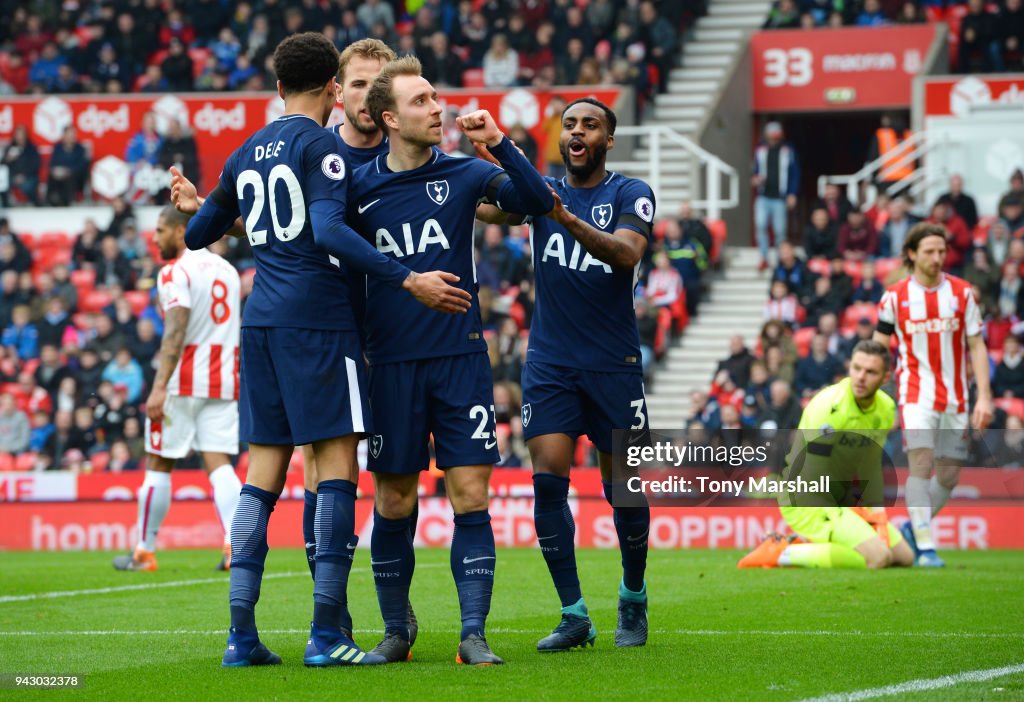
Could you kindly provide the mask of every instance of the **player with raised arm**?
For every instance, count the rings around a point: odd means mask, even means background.
[[[633,296],[639,264],[649,241],[655,209],[653,192],[645,182],[606,171],[606,152],[614,146],[615,112],[596,99],[583,98],[564,107],[559,147],[568,175],[560,179],[547,178],[557,200],[552,213],[532,221],[531,238],[537,295],[526,365],[523,371],[522,421],[534,468],[535,520],[538,542],[561,602],[563,618],[552,633],[537,644],[540,652],[555,652],[592,644],[597,637],[580,589],[574,549],[575,524],[568,503],[569,478],[575,442],[583,432],[596,444],[606,499],[612,504],[623,566],[615,641],[619,647],[643,646],[647,639],[647,596],[645,579],[650,513],[643,494],[615,506],[612,493],[623,494],[626,478],[613,462],[613,431],[630,430],[629,440],[639,441],[649,432]]]
[[[365,107],[367,91],[385,63],[395,58],[395,52],[379,39],[367,38],[352,43],[340,54],[338,98],[343,107],[345,117],[343,123],[327,128],[341,138],[341,154],[350,168],[355,169],[389,149],[387,139],[370,117]],[[311,445],[302,445],[305,493],[302,527],[308,566],[314,578],[316,544],[314,523],[317,476],[315,457]],[[204,201],[196,195],[194,184],[173,168],[174,196],[179,205],[197,209]],[[348,270],[350,299],[358,322],[361,326],[365,310],[365,276],[358,271]],[[410,608],[409,617],[414,639],[417,626],[415,616]],[[416,513],[410,527],[415,535]]]
[[[390,152],[359,168],[349,190],[349,214],[353,227],[369,236],[379,251],[417,271],[441,266],[462,276],[458,285],[472,295],[472,310],[465,316],[446,317],[416,309],[376,279],[367,285],[367,356],[370,363],[370,397],[378,432],[370,438],[368,463],[375,480],[376,496],[371,558],[386,635],[374,651],[395,662],[408,659],[410,647],[406,610],[415,557],[408,522],[416,504],[419,473],[429,467],[428,438],[433,435],[437,466],[445,471],[446,490],[455,513],[450,562],[459,597],[463,625],[457,661],[478,666],[503,662],[490,650],[485,637],[485,622],[490,605],[496,555],[489,513],[489,474],[497,458],[492,379],[478,303],[472,238],[478,201],[485,200],[511,212],[540,214],[550,211],[553,199],[540,175],[501,132],[486,110],[458,117],[457,124],[473,142],[484,144],[505,170],[479,159],[452,159],[436,148],[442,138],[442,110],[432,86],[421,75],[420,61],[408,56],[386,65],[367,95],[367,107],[375,122],[390,138]]]
[[[879,321],[873,338],[887,345],[895,332],[899,344],[897,382],[900,413],[910,468],[904,494],[910,521],[902,527],[903,535],[914,550],[917,566],[942,567],[944,562],[936,553],[930,526],[932,517],[944,506],[958,482],[960,469],[968,454],[968,424],[980,432],[987,428],[993,416],[988,357],[982,334],[982,318],[969,282],[942,272],[947,252],[947,232],[942,225],[924,222],[912,227],[902,246],[903,262],[912,275],[888,288],[879,305]],[[973,411],[968,418],[968,362],[977,385],[977,397]]]
[[[158,275],[158,297],[166,325],[159,352],[159,364],[146,405],[145,439],[148,463],[145,479],[139,491],[138,544],[133,554],[115,557],[113,564],[117,570],[156,571],[155,551],[157,535],[171,503],[171,472],[177,460],[185,457],[192,448],[199,451],[213,489],[214,503],[225,533],[224,556],[218,569],[227,569],[230,564],[230,533],[241,485],[228,458],[239,448],[238,403],[239,383],[240,283],[237,271],[223,259],[207,251],[188,251],[183,240],[188,218],[169,205],[158,214],[155,241],[166,264]]]
[[[891,361],[888,347],[874,340],[863,340],[856,345],[851,358],[849,377],[818,392],[803,411],[794,445],[790,453],[788,479],[798,474],[810,480],[824,474],[836,479],[846,469],[868,470],[872,473],[871,488],[884,486],[884,442],[897,421],[895,401],[879,388],[888,380]],[[872,489],[874,496],[863,506],[800,506],[829,496],[784,494],[780,496],[780,511],[791,528],[810,543],[800,543],[778,534],[771,534],[737,565],[741,568],[764,568],[794,566],[814,568],[862,568],[877,569],[892,566],[911,566],[915,560],[912,550],[888,521],[881,500],[883,491]]]
[[[357,540],[353,530],[357,474],[356,447],[361,435],[372,430],[366,396],[362,351],[348,297],[347,268],[360,269],[402,297],[401,288],[435,310],[457,314],[469,308],[469,295],[445,281],[458,282],[457,276],[439,272],[419,274],[375,250],[345,223],[345,204],[350,175],[338,136],[323,128],[335,104],[338,52],[321,33],[290,35],[276,48],[273,59],[279,93],[285,101],[284,115],[252,135],[226,162],[218,185],[188,224],[185,243],[192,249],[204,248],[221,237],[241,214],[257,265],[257,276],[242,319],[240,421],[241,438],[250,444],[250,467],[232,526],[233,547],[230,595],[231,625],[223,666],[274,665],[282,660],[260,642],[254,617],[267,553],[266,526],[283,486],[294,444],[312,444],[318,466],[317,543],[313,620],[304,660],[307,666],[366,665],[386,662],[382,657],[362,651],[353,641],[345,591]]]

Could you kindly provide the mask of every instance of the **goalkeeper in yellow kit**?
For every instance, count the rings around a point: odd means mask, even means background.
[[[787,471],[790,480],[799,474],[808,479],[827,473],[837,489],[823,495],[779,494],[780,511],[787,523],[805,542],[776,534],[769,534],[759,546],[739,562],[739,567],[881,568],[913,565],[913,552],[894,527],[888,523],[884,510],[883,447],[886,437],[895,424],[895,402],[880,388],[888,378],[891,360],[889,350],[878,342],[866,340],[857,344],[853,351],[848,378],[817,393],[804,410],[798,429],[798,437],[789,456]],[[858,497],[841,493],[855,486],[863,491]],[[850,504],[855,500],[872,506],[837,506]]]

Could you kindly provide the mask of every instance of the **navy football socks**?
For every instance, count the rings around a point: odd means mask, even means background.
[[[358,539],[354,534],[356,485],[348,480],[335,479],[322,481],[318,484],[315,530],[317,548],[314,582],[314,605],[313,622],[316,629],[336,631],[343,628],[349,630],[353,627],[347,607],[347,584]]]
[[[231,562],[229,599],[232,628],[240,632],[256,633],[255,606],[259,599],[262,577],[268,551],[267,538],[267,527],[269,518],[279,496],[246,483],[241,490],[239,500],[231,528],[232,558]]]
[[[411,580],[415,566],[415,554],[412,541],[410,523],[412,516],[396,519],[383,518],[375,509],[371,543],[371,563],[378,600],[385,627],[385,633],[399,633],[404,639],[409,640],[407,605]]]
[[[613,517],[619,543],[623,573],[623,584],[629,590],[635,593],[643,591],[647,557],[650,522],[650,510],[645,496],[641,493],[635,496],[630,493],[630,499],[642,498],[642,506],[620,507],[613,507]],[[613,483],[602,481],[605,496],[608,502],[612,505]],[[625,490],[625,486],[620,484],[620,490]]]
[[[575,524],[568,502],[569,478],[543,473],[533,474],[535,497],[534,516],[538,542],[563,607],[573,606],[582,599],[582,595],[576,566],[574,538]]]
[[[456,514],[454,518],[455,525],[451,549],[450,562],[459,597],[462,622],[461,640],[465,640],[471,633],[484,636],[485,622],[489,612],[493,587],[496,558],[495,542],[489,512],[483,510],[462,514]]]

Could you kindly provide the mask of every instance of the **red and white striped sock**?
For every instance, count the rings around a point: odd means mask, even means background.
[[[171,496],[171,478],[170,473],[147,470],[144,481],[138,492],[138,548],[150,552],[155,551],[157,534],[169,508]]]

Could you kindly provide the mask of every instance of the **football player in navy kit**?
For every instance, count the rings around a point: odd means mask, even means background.
[[[319,478],[316,516],[317,544],[313,620],[304,660],[308,666],[380,664],[387,659],[360,649],[352,640],[346,590],[357,538],[354,532],[354,506],[358,468],[355,449],[362,435],[373,432],[367,397],[361,345],[348,295],[347,268],[356,268],[442,313],[463,313],[470,307],[470,294],[447,283],[458,283],[456,275],[438,272],[418,273],[376,250],[345,223],[346,196],[351,176],[339,137],[323,127],[336,103],[338,51],[323,35],[313,32],[288,36],[274,52],[279,95],[285,100],[285,114],[254,134],[226,160],[218,185],[188,224],[185,237],[189,249],[204,248],[220,238],[241,215],[259,272],[242,319],[240,418],[240,438],[250,444],[250,465],[232,526],[233,550],[230,581],[231,628],[222,665],[233,667],[281,663],[281,659],[260,642],[254,617],[267,553],[267,524],[283,486],[293,445],[310,443],[316,455]],[[328,261],[328,253],[343,263]]]
[[[417,271],[440,265],[462,277],[459,286],[472,294],[473,306],[468,314],[456,317],[421,311],[375,279],[367,283],[367,356],[370,363],[370,393],[377,433],[369,439],[369,468],[375,475],[376,499],[371,558],[386,635],[374,651],[393,661],[406,660],[409,654],[406,605],[415,558],[407,523],[416,503],[419,473],[429,465],[428,442],[433,435],[437,466],[444,470],[447,492],[456,515],[450,562],[459,597],[463,623],[457,661],[473,665],[501,664],[485,640],[484,627],[490,604],[496,554],[488,509],[488,479],[497,455],[491,374],[477,298],[472,236],[478,202],[490,202],[509,212],[538,215],[550,212],[554,200],[542,177],[501,132],[486,110],[458,117],[457,125],[474,143],[485,144],[502,168],[480,159],[451,158],[436,148],[442,137],[442,110],[432,86],[422,77],[418,59],[408,56],[386,65],[367,96],[368,111],[390,140],[390,151],[357,170],[350,188],[348,208],[352,226],[370,238],[377,250]]]
[[[560,149],[568,174],[559,180],[548,179],[557,199],[552,215],[532,220],[531,243],[535,274],[536,302],[523,377],[522,421],[534,471],[535,521],[538,542],[561,600],[562,618],[554,632],[537,644],[541,652],[553,652],[593,643],[596,635],[581,594],[574,553],[575,524],[568,503],[570,466],[577,437],[585,432],[597,447],[605,495],[611,504],[614,484],[621,490],[625,476],[612,474],[613,430],[631,430],[630,439],[649,431],[633,296],[640,262],[649,242],[655,207],[652,189],[643,181],[605,170],[607,151],[613,147],[616,118],[613,110],[591,97],[571,102],[563,111]],[[617,646],[642,646],[647,638],[647,598],[644,578],[650,515],[645,497],[638,495],[627,505],[612,506],[623,566],[615,641]]]

